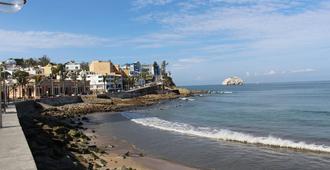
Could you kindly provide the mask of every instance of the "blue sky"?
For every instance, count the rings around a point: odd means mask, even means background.
[[[266,82],[330,80],[330,0],[185,0],[88,0],[31,0],[20,13],[12,14],[0,13],[0,59],[4,60],[10,57],[39,57],[46,54],[55,62],[64,62],[70,60],[82,61],[101,60],[110,60],[120,64],[136,61],[149,62],[166,60],[170,63],[169,68],[177,84],[182,85],[205,84],[218,84],[226,77],[236,75],[241,77],[248,82]]]

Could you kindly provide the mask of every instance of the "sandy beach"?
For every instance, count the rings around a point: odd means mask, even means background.
[[[150,155],[147,155],[141,150],[134,145],[125,140],[120,139],[114,136],[111,137],[111,139],[98,135],[97,131],[93,133],[92,130],[88,128],[85,132],[86,135],[91,137],[93,143],[94,143],[101,149],[108,152],[101,157],[108,162],[109,162],[108,167],[111,168],[121,167],[125,166],[132,167],[135,169],[150,170],[166,170],[170,169],[183,170],[197,170],[194,168],[190,167],[180,164],[166,160],[154,157]],[[108,113],[111,114],[119,114],[117,113]]]
[[[99,99],[94,96],[86,96],[82,97],[83,103],[75,103],[58,106],[53,106],[32,101],[22,105],[24,111],[29,110],[30,114],[21,118],[21,123],[27,138],[30,147],[34,156],[37,165],[39,169],[63,169],[67,168],[72,169],[114,169],[118,168],[127,169],[145,169],[149,170],[178,169],[189,170],[193,168],[147,155],[133,145],[128,141],[124,141],[115,137],[104,139],[93,129],[88,128],[89,118],[85,115],[100,112],[105,112],[109,114],[116,114],[120,112],[149,106],[161,102],[181,97],[179,95],[169,94],[161,94],[159,95],[148,95],[136,98],[128,99]],[[29,109],[26,108],[29,104]]]

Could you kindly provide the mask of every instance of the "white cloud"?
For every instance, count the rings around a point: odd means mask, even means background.
[[[264,73],[263,75],[267,75],[268,76],[277,74],[278,73],[274,70],[270,70],[270,71]]]
[[[172,2],[172,0],[136,0],[133,2],[133,6],[137,8],[141,8],[151,5],[164,5]]]
[[[68,33],[64,32],[57,32],[35,31],[15,31],[1,30],[0,28],[0,51],[21,51],[35,49],[50,49],[55,48],[78,47],[93,47],[106,44],[110,42],[109,39],[92,36],[88,35]]]
[[[149,21],[157,22],[163,26],[162,32],[167,32],[170,34],[180,34],[182,42],[191,42],[193,41],[201,43],[210,39],[217,39],[216,41],[205,43],[205,51],[222,54],[224,50],[212,49],[212,47],[221,46],[226,46],[227,41],[236,42],[229,45],[230,50],[226,50],[227,54],[239,49],[242,55],[247,54],[263,55],[282,50],[299,52],[299,49],[317,49],[323,47],[330,43],[330,34],[325,34],[330,28],[330,7],[329,2],[325,2],[321,5],[317,6],[316,2],[314,7],[307,2],[301,1],[257,0],[211,0],[207,1],[193,0],[191,1],[181,1],[176,5],[185,7],[185,11],[156,11],[146,14]],[[192,6],[200,6],[204,5],[205,9],[201,7],[196,11]],[[188,8],[192,8],[191,12]]]
[[[317,71],[315,69],[307,68],[306,69],[302,69],[292,70],[289,72],[294,73],[302,73],[313,72]]]
[[[198,57],[192,57],[190,58],[182,58],[178,60],[171,65],[171,67],[175,70],[186,69],[199,64],[206,61],[206,59]]]

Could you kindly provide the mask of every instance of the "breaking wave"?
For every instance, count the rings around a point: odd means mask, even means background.
[[[294,149],[310,151],[317,152],[325,152],[330,153],[330,146],[313,144],[310,144],[303,141],[298,141],[300,142],[280,138],[272,136],[263,137],[253,136],[253,135],[229,130],[225,129],[215,129],[207,127],[195,127],[191,125],[183,123],[176,122],[172,122],[160,119],[156,117],[144,117],[140,114],[123,112],[121,115],[140,125],[151,127],[167,131],[175,132],[188,135],[201,137],[219,140],[239,142],[241,143],[256,144],[274,147]]]

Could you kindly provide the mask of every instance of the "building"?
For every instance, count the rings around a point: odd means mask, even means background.
[[[125,76],[126,77],[130,76],[130,67],[126,64],[122,66],[121,65],[121,70],[122,70]]]
[[[18,65],[17,67],[16,62],[14,59],[9,59],[5,61],[4,64],[5,67],[7,71],[12,72],[13,72],[18,69]]]
[[[155,72],[153,64],[142,64],[141,67],[141,71],[146,72],[151,75],[153,76],[155,74],[154,70]]]
[[[113,73],[108,75],[96,74],[87,74],[86,79],[87,80],[90,82],[90,89],[92,92],[97,94],[105,92],[114,92],[123,90],[123,76],[119,74],[115,74]]]
[[[65,69],[66,71],[70,71],[75,72],[81,70],[81,65],[78,63],[72,62],[67,63],[65,65]]]
[[[140,73],[142,69],[142,66],[140,62],[138,61],[134,63],[130,63],[130,64],[128,63],[122,66],[121,67],[121,68],[125,73],[126,74],[129,76],[138,76]]]
[[[13,85],[8,87],[8,95],[9,99],[30,98],[40,98],[52,96],[76,95],[81,94],[89,94],[90,92],[89,81],[78,81],[66,80],[62,81],[54,79],[45,78],[38,83],[37,82],[36,84],[34,79],[30,79],[27,85],[23,87],[18,85]]]
[[[30,76],[31,75],[44,75],[44,69],[40,66],[38,67],[32,67],[24,68],[23,71],[28,72]]]
[[[90,71],[95,73],[98,74],[104,75],[108,74],[109,75],[113,73],[120,74],[120,73],[116,68],[114,64],[110,61],[92,61],[89,66]]]
[[[43,67],[43,74],[46,76],[50,76],[52,73],[52,68],[56,67],[56,66],[51,64],[50,62],[48,65],[47,63],[47,65]]]

